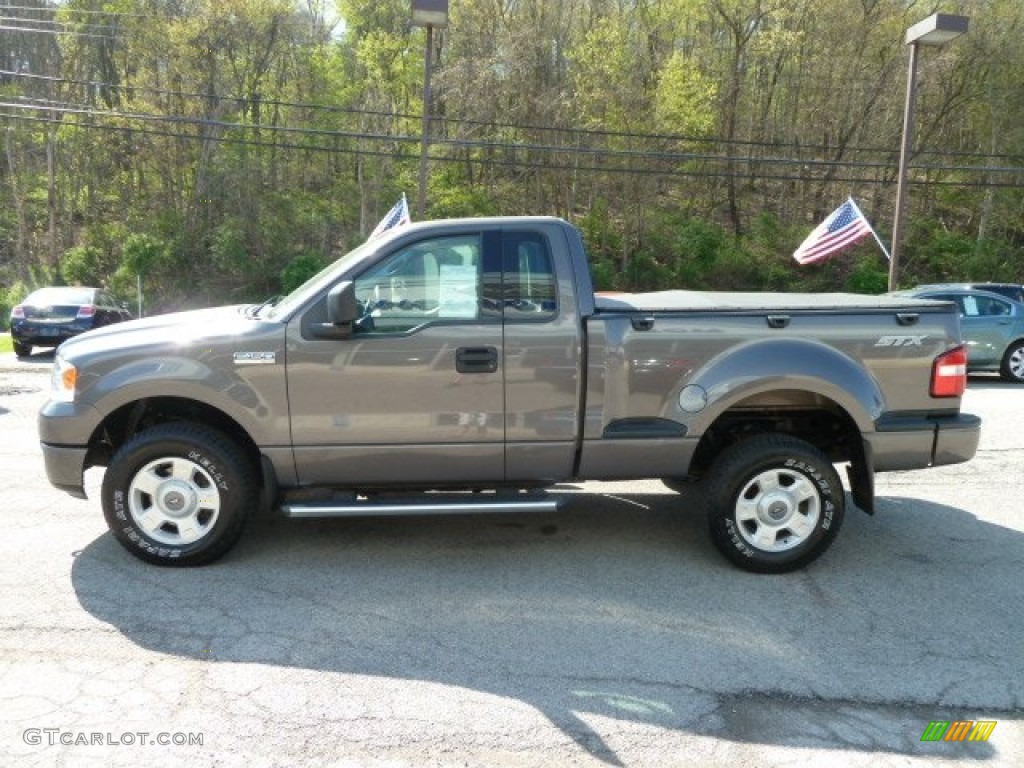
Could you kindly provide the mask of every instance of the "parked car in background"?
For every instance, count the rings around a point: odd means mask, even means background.
[[[116,300],[107,292],[97,287],[46,287],[33,292],[23,301],[11,309],[10,330],[15,354],[19,357],[30,355],[33,347],[54,348],[67,339],[93,329],[132,319],[132,315],[126,306]]]
[[[961,332],[968,351],[968,370],[972,372],[983,371],[998,372],[1004,380],[1024,384],[1024,304],[986,288],[994,284],[977,284],[986,286],[985,290],[966,284],[946,285],[927,285],[894,293],[900,296],[953,301],[958,307],[961,319]]]
[[[956,289],[979,290],[1001,295],[1020,303],[1024,303],[1024,284],[991,282],[965,282],[961,283],[931,284],[918,286],[917,289]]]

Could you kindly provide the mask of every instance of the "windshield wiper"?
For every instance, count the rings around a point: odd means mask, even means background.
[[[245,314],[247,318],[252,319],[259,316],[263,309],[274,306],[279,301],[281,297],[280,295],[274,295],[259,304],[255,304],[248,306],[245,310]]]

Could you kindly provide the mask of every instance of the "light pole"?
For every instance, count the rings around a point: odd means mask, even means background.
[[[429,137],[430,127],[432,55],[433,41],[433,31],[435,27],[444,28],[448,26],[448,0],[412,0],[412,25],[426,27],[422,123],[417,205],[417,218],[422,220],[425,214]]]
[[[898,286],[898,263],[902,248],[906,196],[908,164],[912,148],[917,61],[919,45],[941,45],[967,32],[969,17],[936,13],[907,29],[905,43],[910,46],[909,63],[902,137],[897,178],[897,190],[889,268],[888,291],[896,290]]]

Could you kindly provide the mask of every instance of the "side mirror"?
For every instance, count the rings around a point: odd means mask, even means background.
[[[315,335],[321,338],[343,339],[351,337],[354,324],[360,317],[360,311],[355,292],[355,287],[353,281],[343,281],[331,288],[326,297],[327,322],[319,324],[315,329]]]
[[[360,318],[360,311],[355,292],[355,287],[353,281],[343,281],[332,287],[327,296],[327,308],[328,322],[334,325],[352,324]]]

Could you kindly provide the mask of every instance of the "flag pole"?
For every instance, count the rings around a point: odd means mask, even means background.
[[[852,196],[848,196],[849,201],[860,217],[864,220],[886,258],[891,261],[891,256],[889,251],[885,246],[870,222],[857,205]]]

